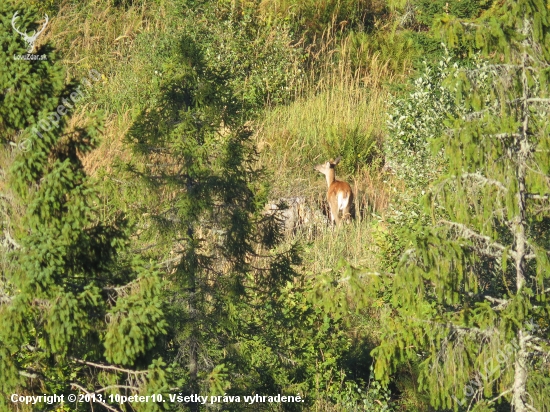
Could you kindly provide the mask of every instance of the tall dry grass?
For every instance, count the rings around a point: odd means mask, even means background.
[[[318,63],[308,73],[296,99],[291,104],[270,108],[258,123],[256,136],[258,148],[260,152],[259,161],[273,176],[273,197],[303,196],[317,201],[325,191],[325,179],[313,170],[313,166],[342,154],[342,161],[336,170],[337,178],[346,180],[355,186],[364,210],[366,205],[369,213],[383,210],[387,202],[386,189],[378,171],[383,164],[380,147],[382,143],[388,92],[383,85],[392,79],[393,74],[388,68],[388,62],[381,61],[376,53],[371,55],[368,66],[354,67],[352,52],[359,52],[350,48],[345,38],[336,49],[337,40],[335,34],[328,33],[325,39],[325,49],[317,52]],[[367,51],[359,50],[364,56]]]
[[[270,108],[255,123],[260,165],[273,175],[273,197],[305,196],[313,204],[323,208],[326,186],[324,178],[312,169],[314,165],[342,154],[343,159],[337,170],[337,177],[348,181],[354,188],[359,221],[340,233],[325,233],[314,241],[318,250],[310,249],[312,259],[320,263],[311,269],[320,270],[335,264],[335,257],[346,251],[345,257],[358,264],[368,259],[361,245],[369,242],[368,220],[382,213],[390,199],[386,179],[379,171],[383,161],[380,149],[384,133],[385,109],[388,93],[384,85],[394,78],[389,62],[349,36],[343,38],[336,24],[309,51],[310,67],[292,92],[295,97],[291,103]],[[136,2],[124,9],[114,7],[107,0],[93,0],[82,5],[67,1],[61,5],[58,15],[52,21],[47,39],[52,41],[62,52],[69,76],[79,78],[92,68],[101,72],[105,77],[94,90],[94,94],[73,119],[74,127],[85,121],[87,112],[100,108],[105,111],[107,120],[102,145],[84,160],[88,172],[94,174],[99,170],[108,170],[115,158],[126,158],[132,155],[122,140],[136,115],[145,104],[156,86],[151,76],[155,69],[153,56],[140,55],[137,50],[149,50],[139,42],[147,41],[152,45],[167,31],[173,29],[177,21],[166,17],[175,15],[173,2],[150,3]],[[353,244],[356,250],[339,251],[340,244]],[[318,258],[324,250],[330,250],[333,257]]]
[[[163,33],[172,20],[167,18],[167,6],[171,2],[161,2],[153,6],[150,2],[135,2],[129,7],[122,9],[113,6],[111,1],[103,0],[93,0],[81,3],[66,0],[61,3],[58,13],[51,21],[46,36],[41,40],[51,41],[63,56],[63,62],[67,68],[67,76],[79,78],[90,69],[95,69],[103,73],[108,77],[120,70],[120,66],[126,64],[131,61],[135,39],[140,33],[149,32]]]
[[[102,80],[94,86],[86,102],[76,106],[76,112],[71,120],[71,127],[81,126],[85,123],[89,113],[98,110],[104,111],[106,121],[101,146],[83,159],[87,172],[93,175],[98,170],[109,169],[114,159],[118,157],[127,158],[131,155],[128,147],[124,146],[123,139],[132,122],[134,117],[147,102],[148,97],[158,88],[152,77],[157,63],[153,58],[137,54],[140,35],[146,35],[150,43],[178,25],[173,12],[174,2],[160,2],[136,1],[123,8],[113,6],[113,1],[103,0],[93,0],[81,3],[65,0],[60,5],[56,16],[50,20],[46,35],[39,39],[44,42],[49,41],[55,46],[63,60],[68,79],[80,79],[88,75],[90,68],[102,73]]]
[[[315,229],[307,228],[300,230],[288,241],[300,241],[304,248],[304,264],[301,268],[304,274],[312,276],[335,268],[340,260],[344,259],[354,266],[375,268],[377,264],[373,228],[379,224],[390,199],[391,177],[381,171],[384,162],[381,147],[384,138],[386,105],[389,95],[386,85],[396,79],[387,59],[383,60],[380,54],[350,43],[350,36],[342,40],[333,32],[327,32],[323,39],[323,45],[310,57],[315,63],[308,72],[295,100],[286,106],[278,106],[267,110],[264,117],[258,121],[256,137],[260,153],[259,162],[272,176],[272,198],[305,197],[310,207],[322,209],[327,214],[325,178],[313,169],[314,165],[340,155],[344,158],[336,169],[336,178],[350,182],[355,195],[355,220],[339,228],[333,228],[323,223],[317,223]],[[366,63],[361,65],[356,64],[361,60]]]

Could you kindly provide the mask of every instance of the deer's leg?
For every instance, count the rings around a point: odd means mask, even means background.
[[[338,226],[340,225],[340,219],[338,206],[337,201],[338,200],[334,199],[333,200],[330,204],[331,215],[333,223],[334,224],[335,223],[337,227]]]
[[[348,222],[351,221],[350,204],[349,202],[348,205],[344,207],[343,211],[343,215],[342,219],[348,221]]]

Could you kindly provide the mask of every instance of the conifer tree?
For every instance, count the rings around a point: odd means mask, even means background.
[[[493,411],[500,404],[517,412],[549,410],[550,400],[549,356],[550,352],[550,306],[547,299],[550,289],[550,137],[549,133],[550,95],[550,14],[543,1],[520,0],[503,2],[476,21],[463,21],[447,16],[441,17],[439,26],[448,45],[459,53],[472,52],[473,63],[467,68],[457,68],[447,83],[467,112],[448,121],[449,133],[435,139],[435,151],[444,150],[448,163],[448,172],[432,189],[427,199],[427,209],[433,222],[431,226],[411,228],[408,241],[410,246],[400,261],[394,283],[394,313],[386,320],[387,326],[381,345],[375,349],[377,376],[386,378],[401,361],[410,360],[419,362],[421,389],[429,393],[433,407],[459,410]],[[478,49],[485,58],[473,56]]]
[[[52,63],[56,58],[56,52],[47,44],[41,45],[35,54],[48,56],[46,60],[27,61],[19,60],[18,56],[27,54],[26,45],[22,37],[12,29],[12,17],[18,10],[7,2],[1,2],[0,9],[1,26],[0,31],[0,87],[1,94],[0,107],[0,143],[15,140],[17,132],[25,129],[39,120],[38,114],[44,111],[49,112],[57,106],[57,96],[64,87],[64,73],[61,65]],[[37,28],[35,22],[43,18],[37,12],[35,6],[29,6],[17,20],[18,25],[30,33]]]
[[[263,352],[249,352],[244,348],[259,347],[245,344],[243,340],[261,341],[260,333],[266,320],[259,314],[264,306],[273,310],[267,316],[274,316],[280,306],[276,292],[296,275],[291,265],[298,262],[297,248],[277,251],[276,246],[281,237],[277,219],[262,212],[267,199],[267,187],[261,180],[262,171],[254,167],[256,153],[251,138],[251,131],[243,124],[242,109],[229,83],[231,73],[211,71],[199,46],[190,38],[185,36],[171,47],[164,65],[166,69],[160,95],[156,107],[145,110],[132,127],[129,137],[139,157],[130,167],[146,186],[142,188],[144,202],[140,205],[144,214],[142,241],[155,256],[164,256],[171,286],[168,298],[172,312],[169,351],[183,380],[182,394],[224,394],[225,390],[234,395],[253,394],[253,385],[274,392],[264,381],[275,381],[269,370],[255,371],[248,362],[254,357],[270,356],[267,348]],[[190,403],[191,411],[199,410],[199,403]],[[267,343],[276,347],[280,342],[273,339]],[[275,355],[274,363],[281,363]]]
[[[18,36],[8,33],[14,9],[2,3],[0,36],[7,69],[1,72],[0,109],[3,119],[0,130],[3,142],[14,139],[14,132],[22,128],[21,138],[27,141],[22,151],[6,143],[1,147],[3,160],[15,157],[7,175],[2,200],[10,200],[3,209],[3,228],[10,240],[2,246],[2,255],[7,255],[7,264],[2,266],[0,289],[0,409],[21,410],[22,404],[12,402],[11,395],[65,395],[64,399],[57,398],[51,407],[44,398],[32,406],[33,410],[87,408],[95,401],[96,408],[114,411],[121,410],[107,397],[111,394],[163,393],[168,385],[163,361],[154,351],[166,325],[159,297],[162,285],[156,269],[127,252],[128,229],[123,214],[107,221],[102,219],[98,209],[100,203],[92,181],[86,176],[81,159],[97,145],[102,123],[99,116],[91,115],[87,126],[73,129],[67,126],[76,104],[86,96],[74,92],[79,87],[73,82],[65,86],[63,69],[48,45],[37,51],[48,55],[47,63],[21,60],[13,61],[12,54],[26,52]],[[70,393],[87,395],[85,403],[77,407],[66,396]],[[155,411],[161,403],[147,402],[136,407]],[[12,207],[15,203],[23,206],[21,215]]]

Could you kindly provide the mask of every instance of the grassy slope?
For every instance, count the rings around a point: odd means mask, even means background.
[[[332,30],[324,38],[306,74],[307,81],[292,92],[299,96],[289,104],[268,108],[255,122],[257,144],[260,151],[260,164],[275,176],[273,187],[273,197],[304,196],[318,203],[324,200],[325,184],[322,176],[313,170],[313,165],[339,155],[345,155],[337,171],[339,178],[348,180],[356,190],[362,203],[367,207],[366,214],[382,212],[389,198],[388,188],[379,172],[382,160],[379,148],[383,140],[385,117],[385,104],[389,95],[384,85],[394,77],[394,72],[389,67],[390,59],[357,44],[356,38],[345,37],[340,40]],[[115,7],[107,0],[94,0],[81,5],[64,2],[50,25],[48,33],[41,41],[51,41],[63,52],[68,76],[80,78],[93,68],[103,74],[103,78],[86,103],[80,106],[74,124],[78,125],[78,118],[84,119],[88,111],[103,109],[106,114],[106,129],[101,147],[89,156],[85,162],[89,172],[96,175],[101,169],[110,172],[114,158],[127,159],[131,154],[122,141],[135,116],[153,99],[161,66],[161,52],[154,51],[163,35],[178,25],[177,6],[172,2],[150,3],[146,2],[125,8]],[[355,262],[364,260],[357,252]]]
[[[306,77],[307,81],[291,92],[298,97],[287,105],[268,107],[254,122],[260,156],[259,161],[273,177],[273,198],[303,196],[320,205],[324,201],[325,185],[324,178],[312,169],[314,165],[342,153],[344,157],[337,176],[350,182],[357,192],[366,219],[357,220],[343,230],[335,231],[325,228],[313,236],[298,234],[288,241],[302,240],[304,244],[304,265],[300,270],[311,276],[333,269],[342,257],[357,266],[366,264],[375,269],[377,265],[372,227],[379,225],[391,194],[392,181],[380,172],[383,161],[380,148],[384,138],[386,104],[388,97],[387,83],[403,78],[409,69],[409,56],[390,28],[386,26],[372,36],[362,35],[337,36],[334,31],[327,32],[312,58]],[[52,41],[57,48],[64,51],[64,62],[68,70],[68,76],[80,78],[91,68],[105,75],[85,105],[81,105],[74,125],[91,110],[102,109],[108,115],[102,146],[86,159],[87,170],[94,175],[112,181],[124,181],[125,177],[113,175],[112,163],[116,159],[126,160],[132,155],[123,140],[136,115],[154,99],[162,51],[158,43],[163,35],[180,24],[176,6],[172,1],[144,2],[128,7],[113,7],[108,0],[93,0],[81,5],[64,2],[49,27],[47,36],[40,39]],[[128,201],[123,190],[111,190],[106,204],[127,205]],[[375,340],[375,320],[369,320],[363,333]],[[378,47],[384,38],[395,40],[395,52]],[[396,53],[401,53],[396,63]]]

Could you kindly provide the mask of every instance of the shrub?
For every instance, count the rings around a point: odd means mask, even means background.
[[[385,143],[386,162],[406,184],[409,188],[423,187],[430,183],[442,169],[443,162],[441,157],[430,152],[429,144],[431,139],[437,137],[445,131],[444,121],[449,115],[456,116],[459,110],[456,105],[453,94],[443,86],[443,80],[450,74],[451,64],[451,57],[447,56],[435,65],[424,64],[424,69],[414,81],[409,94],[404,97],[397,97],[390,101],[389,118],[387,124],[389,133]]]

